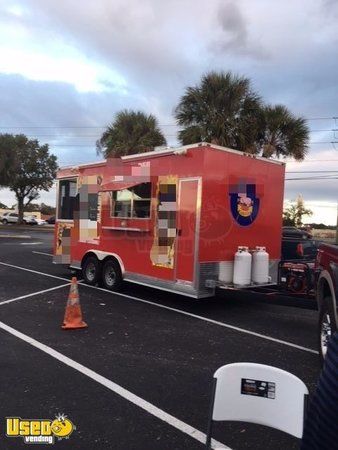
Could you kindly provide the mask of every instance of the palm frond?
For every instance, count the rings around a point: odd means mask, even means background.
[[[159,127],[157,119],[152,115],[145,115],[142,111],[124,110],[117,113],[114,120],[107,128],[96,145],[97,151],[102,152],[107,157],[118,157],[130,154],[151,151],[157,146],[165,145],[166,141]]]

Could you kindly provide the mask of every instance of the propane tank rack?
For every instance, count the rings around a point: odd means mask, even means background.
[[[220,289],[239,290],[257,290],[260,288],[273,287],[273,286],[277,287],[277,284],[272,282],[264,283],[258,285],[258,284],[239,285],[231,284],[225,284],[219,281],[218,280],[214,286]],[[212,280],[207,280],[210,281]]]

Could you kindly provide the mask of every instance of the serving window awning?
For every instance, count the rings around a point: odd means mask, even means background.
[[[119,181],[114,181],[112,182],[106,183],[101,185],[99,190],[100,192],[115,191],[123,190],[128,189],[141,183],[140,182],[140,181],[127,182]]]

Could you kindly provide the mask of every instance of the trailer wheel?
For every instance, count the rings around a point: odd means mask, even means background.
[[[86,283],[90,285],[95,285],[98,281],[100,277],[100,264],[98,260],[95,256],[90,256],[85,259],[85,260],[82,266],[82,275],[85,282]]]
[[[121,285],[122,281],[122,276],[120,267],[117,261],[112,259],[108,259],[108,260],[104,262],[102,270],[102,278],[101,276],[103,286],[107,289],[112,290],[118,290]]]
[[[335,320],[333,312],[329,306],[332,301],[332,297],[324,297],[322,305],[319,311],[318,342],[319,340],[319,352],[321,364],[323,364],[326,354],[329,341],[336,328],[335,324]]]

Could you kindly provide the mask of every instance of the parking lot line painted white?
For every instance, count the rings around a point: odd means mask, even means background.
[[[69,283],[47,289],[32,293],[21,296],[11,299],[0,302],[0,306],[14,302],[20,300],[24,299],[48,292],[62,288],[70,285],[70,281]]]
[[[39,241],[41,242],[25,242],[19,244],[21,245],[39,245],[43,243],[44,242]]]
[[[31,239],[31,236],[29,235],[21,235],[5,234],[0,234],[0,238],[8,238],[27,239]]]
[[[153,404],[138,396],[112,381],[83,365],[77,362],[29,336],[24,334],[0,321],[0,329],[5,331],[29,344],[68,366],[79,372],[98,383],[157,418],[195,439],[203,444],[206,442],[206,435],[202,432],[159,408]],[[214,447],[232,450],[218,441],[212,439],[212,447]]]
[[[50,274],[45,273],[31,269],[26,268],[3,262],[0,261],[0,265],[2,265],[13,268],[17,269],[22,270],[40,275],[52,278],[57,279],[64,281],[69,281],[71,280],[63,277],[61,277]]]
[[[108,293],[127,298],[140,302],[152,305],[153,306],[172,311],[178,313],[200,320],[216,325],[236,331],[247,334],[284,345],[304,351],[315,354],[319,355],[319,352],[313,349],[301,346],[296,344],[259,333],[222,322],[202,316],[197,315],[189,312],[167,306],[154,302],[148,300],[142,299],[132,296],[118,292],[113,292],[109,290],[95,286],[85,284],[81,285],[90,288],[100,290]]]
[[[189,312],[167,306],[154,302],[129,295],[117,292],[113,292],[106,289],[95,286],[84,284],[80,285],[85,287],[98,290],[136,301],[154,306],[160,308],[168,310],[187,316],[213,324],[219,326],[239,332],[250,335],[280,344],[293,348],[304,351],[314,354],[318,355],[320,353],[318,351],[313,349],[302,346],[266,335],[249,330],[202,316],[197,315]],[[0,264],[11,267],[38,274],[44,276],[49,276],[58,279],[67,280],[67,279],[36,271],[13,265],[2,262]]]
[[[32,253],[37,254],[48,256],[52,257],[53,255],[49,253],[42,252],[36,251],[32,251]]]

